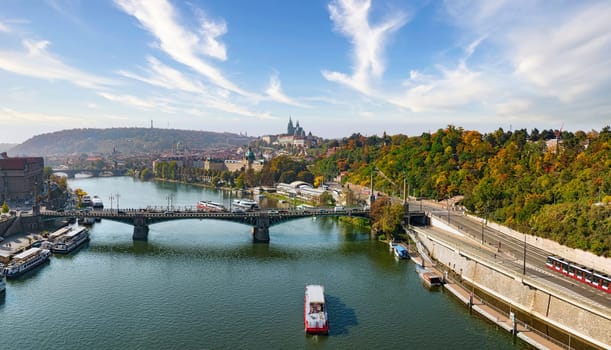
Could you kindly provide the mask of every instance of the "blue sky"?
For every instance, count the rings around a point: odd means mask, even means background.
[[[315,135],[331,138],[344,137],[356,132],[366,135],[386,133],[415,135],[451,124],[484,132],[502,128],[597,130],[611,124],[611,43],[611,1],[453,0],[446,1],[364,0],[219,0],[205,1],[133,0],[51,0],[41,1],[3,0],[0,10],[0,143],[19,143],[38,134],[73,128],[149,127],[152,119],[155,127],[243,133],[254,136],[284,132],[289,116]]]

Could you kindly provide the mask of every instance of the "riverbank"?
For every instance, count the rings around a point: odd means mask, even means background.
[[[474,293],[483,304],[496,308],[497,313],[491,313],[485,308],[482,312],[493,316],[493,320],[501,315],[505,320],[513,313],[517,323],[522,323],[525,330],[536,334],[535,330],[546,336],[577,349],[607,349],[611,343],[611,336],[608,331],[611,327],[611,320],[607,308],[591,306],[575,297],[565,293],[552,290],[545,282],[533,277],[517,274],[503,264],[499,264],[495,258],[489,259],[480,256],[484,252],[467,250],[466,246],[460,246],[432,235],[424,229],[416,228],[417,238],[436,261],[438,269],[444,270],[470,293]],[[459,294],[458,298],[464,301],[464,297]]]

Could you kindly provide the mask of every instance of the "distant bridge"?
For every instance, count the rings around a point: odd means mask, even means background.
[[[99,170],[95,169],[61,169],[53,169],[53,173],[56,174],[60,173],[62,174],[66,174],[68,178],[74,178],[76,174],[82,174],[87,175],[92,177],[109,176],[122,176],[126,175],[127,171],[126,169]]]
[[[264,209],[255,211],[238,213],[224,212],[206,212],[189,210],[181,211],[153,211],[145,209],[130,209],[120,210],[114,209],[83,211],[52,211],[48,210],[40,211],[39,215],[45,218],[59,218],[63,217],[83,219],[87,217],[105,219],[129,224],[134,226],[132,239],[137,240],[148,240],[149,225],[165,221],[191,219],[209,219],[229,221],[248,225],[252,227],[253,242],[269,242],[269,227],[288,221],[313,216],[352,216],[369,218],[370,210],[358,208],[350,208],[342,210],[334,210],[334,208],[316,208],[309,210],[286,210]],[[412,222],[417,223],[427,218],[423,212],[410,212],[406,216]]]

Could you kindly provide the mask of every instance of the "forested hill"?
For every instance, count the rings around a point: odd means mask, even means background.
[[[501,129],[489,134],[450,126],[431,134],[425,133],[414,138],[402,135],[365,137],[357,134],[345,139],[329,143],[327,155],[318,160],[312,169],[314,173],[329,177],[346,171],[345,180],[367,186],[373,173],[376,188],[387,193],[401,193],[404,179],[409,186],[411,195],[428,197],[440,200],[458,195],[464,195],[463,205],[472,212],[523,232],[552,239],[564,245],[591,251],[599,255],[611,256],[611,131],[608,126],[599,131],[581,132],[533,131],[519,130],[506,132]],[[380,171],[395,183],[394,185],[383,177]]]
[[[206,148],[248,144],[252,138],[241,136],[236,134],[186,130],[150,128],[111,128],[107,129],[73,129],[38,135],[13,148],[9,152],[11,156],[23,155],[30,155],[41,156],[76,153],[90,153],[94,152],[107,153],[111,152],[115,149],[124,154],[130,154],[140,152],[159,152],[173,149],[177,143],[191,149],[202,149]]]

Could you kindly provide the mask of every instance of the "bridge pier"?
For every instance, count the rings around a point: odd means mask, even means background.
[[[269,232],[269,228],[263,227],[253,227],[252,230],[253,242],[256,243],[269,243],[270,239]]]
[[[146,222],[146,218],[143,216],[136,216],[134,219],[133,223],[134,227],[132,239],[136,241],[147,241],[148,239],[149,228]]]
[[[263,215],[260,214],[257,218],[256,222],[256,226],[252,227],[252,235],[254,243],[267,243],[270,241],[269,230],[270,223],[269,216],[265,214]]]

